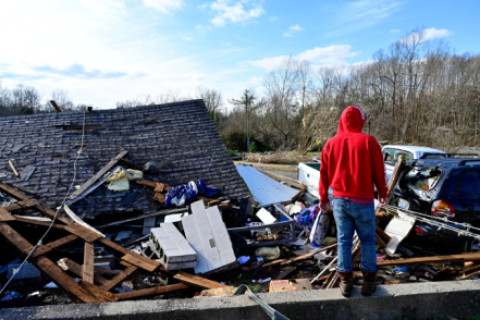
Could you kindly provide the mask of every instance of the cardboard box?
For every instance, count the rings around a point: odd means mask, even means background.
[[[312,288],[309,279],[290,279],[288,280],[271,280],[270,285],[269,292],[289,292],[296,291],[311,290]]]

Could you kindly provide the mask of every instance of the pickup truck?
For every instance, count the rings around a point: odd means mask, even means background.
[[[396,145],[385,145],[382,149],[382,153],[384,158],[385,164],[386,179],[388,183],[393,172],[397,161],[402,156],[405,160],[420,159],[430,159],[447,158],[448,154],[440,150],[432,148],[420,146]],[[320,161],[315,162],[303,162],[298,164],[298,181],[307,186],[307,191],[318,198],[318,190],[320,174]]]
[[[394,170],[396,164],[399,158],[403,157],[404,160],[423,159],[433,159],[446,158],[449,156],[446,152],[436,149],[428,147],[419,146],[397,145],[386,145],[382,147],[382,152],[384,159],[385,165],[386,179],[387,183],[389,182]]]

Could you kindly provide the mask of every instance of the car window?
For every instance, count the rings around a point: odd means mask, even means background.
[[[443,159],[447,157],[447,155],[446,154],[434,153],[429,153],[424,155],[423,154],[422,159]]]
[[[414,157],[413,153],[403,150],[392,148],[386,148],[383,150],[383,154],[385,162],[385,163],[391,165],[395,165],[400,158],[401,158],[402,156],[405,161],[413,159]]]
[[[458,178],[454,188],[453,189],[453,193],[457,194],[468,195],[480,195],[480,170],[463,170],[458,176]]]

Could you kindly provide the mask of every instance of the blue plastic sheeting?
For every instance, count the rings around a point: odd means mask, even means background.
[[[252,167],[247,165],[240,165],[236,165],[237,170],[247,185],[251,193],[255,197],[256,201],[260,203],[262,207],[277,203],[291,200],[298,192],[299,190],[281,183],[273,179]]]

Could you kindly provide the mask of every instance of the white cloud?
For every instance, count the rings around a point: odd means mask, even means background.
[[[143,0],[143,4],[148,7],[150,7],[161,12],[165,13],[169,13],[172,11],[177,10],[182,8],[184,4],[182,0]]]
[[[417,42],[420,43],[432,40],[444,38],[450,35],[452,33],[446,29],[427,28],[429,29],[424,29],[419,32],[413,32],[400,40],[401,42],[405,44],[409,44]]]
[[[290,26],[288,30],[284,33],[283,34],[284,37],[293,37],[294,34],[304,30],[303,28],[298,25],[293,25],[295,26]]]
[[[379,24],[389,18],[393,14],[401,8],[402,4],[400,1],[390,0],[359,0],[349,2],[339,8],[336,18],[340,24],[336,30],[329,33],[329,37],[335,37],[341,34],[349,33],[353,31],[366,29]]]
[[[305,51],[293,57],[301,61],[306,61],[314,66],[323,65],[333,66],[334,65],[341,65],[346,63],[345,59],[356,56],[358,53],[351,51],[351,45],[334,45],[322,48],[318,47]],[[289,56],[278,56],[254,61],[247,62],[252,65],[269,71],[277,68],[283,64]]]
[[[211,9],[216,12],[216,16],[211,20],[211,23],[216,26],[224,26],[228,22],[236,23],[243,22],[256,18],[260,16],[265,12],[261,4],[261,1],[249,0],[234,1],[232,0],[217,0],[210,5]]]

